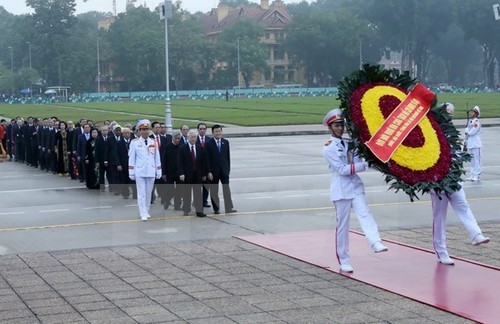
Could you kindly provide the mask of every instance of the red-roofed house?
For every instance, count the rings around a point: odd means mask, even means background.
[[[283,51],[281,44],[286,36],[286,26],[291,22],[292,18],[281,0],[275,0],[270,6],[270,0],[261,0],[260,6],[256,5],[244,5],[234,8],[221,4],[202,17],[202,25],[204,33],[208,38],[215,39],[226,28],[230,27],[235,24],[238,20],[243,18],[250,19],[262,25],[265,30],[265,35],[261,40],[262,43],[266,44],[269,50],[269,57],[267,61],[269,68],[267,73],[256,73],[250,85],[253,86],[268,86],[288,84],[305,84],[304,72],[300,67],[292,62],[287,53]]]

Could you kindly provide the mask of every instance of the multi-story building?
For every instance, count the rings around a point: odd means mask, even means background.
[[[210,39],[216,39],[224,29],[232,26],[240,19],[250,19],[258,23],[263,26],[265,30],[265,35],[261,38],[261,43],[267,46],[269,55],[267,61],[269,69],[265,72],[256,72],[249,86],[278,86],[286,84],[291,85],[296,85],[305,84],[304,72],[297,63],[292,60],[285,51],[283,47],[283,42],[286,36],[286,27],[291,21],[292,17],[288,12],[282,0],[275,0],[270,6],[270,0],[261,0],[260,5],[242,5],[236,8],[221,4],[202,17],[202,24],[205,35]],[[239,81],[243,84],[242,80]]]

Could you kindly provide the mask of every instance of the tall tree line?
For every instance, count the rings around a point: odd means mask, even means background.
[[[376,63],[393,51],[401,53],[402,65],[421,81],[432,83],[445,82],[462,86],[477,84],[494,87],[498,81],[500,20],[495,22],[492,7],[497,0],[318,0],[312,3],[303,2],[286,6],[293,16],[283,47],[306,73],[309,86],[333,86],[346,74],[359,67],[360,63]],[[95,12],[75,16],[75,0],[25,0],[35,13],[26,15],[13,15],[0,6],[0,81],[0,93],[10,93],[37,84],[43,86],[68,85],[76,92],[97,91],[97,43],[99,47],[101,72],[113,71],[100,76],[100,81],[107,82],[115,80],[115,86],[124,91],[146,91],[165,89],[165,49],[164,26],[157,13],[141,6],[118,15],[107,31],[97,29],[97,22],[110,14]],[[249,20],[243,19],[223,32],[216,41],[210,41],[203,35],[199,13],[192,14],[181,9],[181,2],[175,2],[169,25],[169,52],[170,88],[179,90],[221,88],[231,87],[237,84],[237,41],[239,45],[240,68],[244,86],[248,86],[255,72],[265,72],[268,49],[259,43],[265,32],[262,27]],[[245,0],[225,0],[228,5],[258,6]]]

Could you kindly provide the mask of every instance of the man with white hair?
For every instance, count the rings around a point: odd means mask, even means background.
[[[140,136],[133,140],[130,145],[128,165],[129,173],[129,178],[136,181],[138,207],[141,220],[146,221],[150,216],[149,212],[151,204],[151,196],[155,178],[160,179],[162,175],[161,163],[159,149],[154,139],[149,138],[151,126],[150,120],[144,119],[137,123],[137,127]]]

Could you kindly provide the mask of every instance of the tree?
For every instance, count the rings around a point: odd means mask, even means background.
[[[360,66],[360,46],[363,46],[363,59],[364,63],[380,61],[381,53],[377,32],[369,22],[358,18],[346,9],[339,9],[332,13],[326,13],[315,10],[296,16],[288,28],[285,46],[288,53],[301,62],[306,71],[309,85],[329,86],[338,81],[345,75]]]
[[[470,39],[474,39],[480,43],[483,50],[483,69],[485,76],[487,86],[491,88],[495,87],[494,73],[496,65],[500,58],[499,46],[500,42],[498,36],[500,32],[500,23],[494,20],[492,9],[492,5],[499,1],[485,0],[453,0],[457,10],[457,22],[464,30],[466,38]]]
[[[172,17],[169,21],[169,67],[171,76],[176,89],[191,89],[195,88],[197,83],[196,76],[198,73],[203,72],[203,65],[207,63],[207,60],[211,60],[208,54],[204,62],[203,58],[205,54],[202,50],[207,48],[206,41],[202,36],[201,27],[198,20],[193,16],[180,8],[180,4],[177,4],[174,8]]]
[[[238,84],[238,48],[239,54],[240,72],[243,78],[246,87],[248,87],[253,77],[254,73],[259,72],[263,72],[267,67],[266,60],[268,56],[266,48],[261,44],[260,40],[264,33],[264,28],[257,23],[247,19],[242,19],[232,26],[225,29],[218,37],[217,42],[219,49],[222,54],[220,59],[227,64],[227,77],[228,84]]]
[[[467,76],[471,74],[474,67],[478,65],[476,59],[481,51],[481,48],[477,41],[472,39],[465,41],[464,30],[456,24],[452,24],[445,33],[442,34],[438,41],[430,46],[430,50],[434,54],[433,57],[441,58],[444,63],[444,69],[434,73],[439,78],[435,81],[440,82],[446,81],[451,84],[462,86],[468,85]]]
[[[398,50],[403,52],[403,69],[412,71],[419,80],[425,80],[430,54],[429,48],[430,44],[436,41],[441,33],[445,32],[452,21],[453,17],[450,10],[451,6],[451,0],[443,0],[439,1],[431,0],[387,0],[383,1],[369,0],[363,1],[360,7],[360,15],[365,18],[373,24],[379,32],[381,37],[386,40],[387,45],[393,50]],[[353,1],[360,4],[360,0]],[[416,68],[416,72],[413,68],[414,64]]]
[[[71,28],[76,22],[76,18],[74,15],[76,5],[75,0],[26,0],[26,4],[30,7],[34,9],[35,13],[31,17],[32,24],[30,33],[33,37],[33,42],[38,46],[37,59],[40,67],[39,69],[49,84],[60,84],[65,82],[62,77],[63,73],[63,58],[68,56],[72,49],[65,46]]]
[[[112,48],[113,52],[113,60],[116,65],[114,73],[121,76],[126,77],[121,90],[134,91],[141,91],[160,90],[163,83],[165,73],[164,46],[164,36],[158,16],[156,12],[151,12],[148,8],[142,7],[138,7],[127,11],[129,12],[119,14],[116,20],[110,27],[107,37]]]

